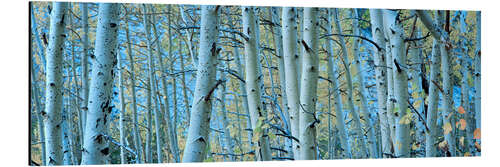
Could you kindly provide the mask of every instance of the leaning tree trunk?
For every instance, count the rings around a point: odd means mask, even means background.
[[[99,6],[98,19],[96,35],[96,41],[95,58],[92,69],[92,79],[90,84],[89,101],[89,105],[84,141],[84,148],[82,160],[82,164],[88,165],[95,164],[105,164],[109,162],[110,149],[107,141],[107,132],[112,109],[112,91],[114,75],[114,68],[116,64],[117,46],[117,37],[119,8],[119,4],[109,3],[101,3]]]
[[[436,153],[436,146],[435,146],[437,134],[437,122],[438,100],[439,92],[436,84],[432,84],[438,82],[438,75],[440,70],[439,67],[439,58],[440,53],[436,39],[434,39],[431,57],[430,72],[429,88],[429,92],[428,101],[429,103],[427,111],[427,117],[426,123],[430,130],[426,132],[426,144],[425,142],[426,157],[433,157],[437,156]]]
[[[394,111],[396,131],[394,144],[395,156],[398,157],[410,157],[410,126],[412,113],[408,108],[408,86],[406,56],[404,49],[404,31],[401,23],[398,17],[397,11],[384,10],[384,21],[387,26],[385,31],[388,35],[391,48],[392,56],[391,67],[392,67],[394,82],[394,95],[396,101]]]
[[[357,69],[358,75],[357,73],[358,85],[358,95],[360,99],[360,110],[361,116],[364,121],[364,125],[367,132],[367,141],[366,145],[368,146],[369,158],[378,158],[377,151],[377,143],[375,135],[375,127],[372,122],[372,120],[368,106],[367,97],[366,99],[367,91],[364,82],[364,71],[361,67],[360,54],[359,52],[360,48],[360,39],[355,37],[353,45],[353,55],[354,61],[353,59],[354,68]],[[360,35],[360,31],[358,19],[353,19],[353,27],[354,35]],[[353,10],[352,14],[353,18],[358,18],[359,16],[356,8],[351,10]]]
[[[286,85],[287,100],[288,102],[286,107],[290,114],[290,121],[291,135],[296,138],[300,137],[299,136],[299,99],[297,71],[297,63],[298,56],[297,49],[297,27],[296,18],[297,20],[296,8],[284,7],[282,10],[282,20],[283,42],[283,49],[284,65]],[[294,160],[300,159],[300,146],[297,140],[293,140],[292,147]]]
[[[451,79],[451,75],[450,71],[451,63],[449,55],[449,47],[447,42],[441,41],[439,45],[441,54],[441,65],[443,84],[443,92],[444,90],[443,97],[443,117],[444,131],[445,139],[448,145],[448,150],[451,156],[456,156],[455,131],[455,127],[453,109],[452,101],[453,93]],[[444,11],[437,11],[438,15],[437,14],[438,26],[443,27],[445,23],[444,22]],[[443,32],[445,35],[446,33],[444,30]],[[447,41],[449,40],[444,40]]]
[[[273,35],[273,44],[276,49],[275,53],[278,55],[279,61],[278,67],[280,82],[281,97],[282,107],[282,111],[286,124],[286,130],[289,134],[291,130],[290,125],[290,115],[288,109],[288,100],[287,102],[288,97],[286,91],[286,83],[284,65],[285,67],[284,60],[283,51],[282,30],[279,25],[280,21],[279,8],[275,7],[269,7],[270,16],[270,20],[273,22],[271,31]],[[293,156],[293,148],[292,144],[294,140],[290,138],[286,138],[285,145],[286,150]]]
[[[247,89],[246,89],[249,107],[250,116],[254,139],[252,139],[253,142],[257,142],[257,147],[255,151],[257,156],[257,160],[264,161],[271,160],[271,153],[268,139],[267,135],[265,131],[262,127],[264,123],[266,112],[262,107],[261,96],[261,88],[259,87],[262,77],[258,76],[259,72],[258,71],[258,62],[259,58],[257,50],[257,35],[256,26],[257,20],[255,19],[254,8],[252,7],[242,7],[242,13],[243,27],[244,33],[248,39],[245,39],[244,46],[245,44],[246,68],[246,76],[245,80],[247,84]],[[255,138],[258,141],[254,141]]]
[[[334,61],[333,39],[328,38],[328,41],[325,43],[328,56],[327,67],[329,79],[331,80],[333,95],[334,104],[335,118],[335,126],[338,132],[339,137],[342,151],[341,152],[341,158],[352,158],[351,148],[348,141],[348,135],[346,129],[346,124],[344,118],[345,118],[343,110],[342,102],[342,98],[340,94],[340,90],[338,84],[338,71]],[[332,34],[332,28],[331,24],[333,23],[331,14],[333,9],[327,9],[327,25],[326,29],[328,34]]]
[[[153,111],[155,116],[154,118],[155,123],[156,139],[156,147],[158,163],[162,163],[163,161],[162,146],[163,148],[162,137],[163,133],[161,130],[161,125],[163,122],[161,109],[159,111],[160,102],[157,97],[158,97],[158,89],[156,79],[156,75],[154,75],[154,68],[155,66],[154,61],[154,57],[152,51],[151,36],[149,34],[148,45],[150,51],[151,51],[149,56],[148,59],[148,63],[150,71],[150,76],[151,80],[150,83],[152,86],[152,91],[153,95],[152,96],[154,104],[155,107]],[[148,24],[148,27],[152,25],[154,34],[157,39],[156,40],[156,47],[157,51],[156,52],[158,57],[161,57],[160,46],[160,38],[158,35],[157,30],[155,26],[156,22],[156,14],[150,17],[152,17],[152,22],[144,24]],[[155,13],[154,6],[150,5],[151,11],[151,13]],[[147,32],[148,35],[149,33],[149,29],[151,28],[146,28]]]
[[[390,128],[387,116],[388,111],[387,110],[386,99],[387,101],[387,78],[386,74],[388,69],[385,67],[386,61],[386,54],[385,50],[372,47],[376,54],[374,55],[375,65],[376,80],[377,90],[377,98],[378,112],[380,124],[381,142],[381,148],[383,157],[388,158],[392,153],[392,145],[390,133]],[[384,33],[384,28],[382,11],[379,9],[370,9],[370,19],[372,27],[372,35],[375,42],[380,46],[386,46],[386,41]]]
[[[133,118],[132,116],[133,130],[134,145],[136,150],[135,164],[136,162],[138,164],[142,162],[141,156],[142,146],[139,133],[138,121],[137,110],[136,89],[135,80],[135,71],[134,66],[135,62],[132,54],[132,50],[131,41],[129,35],[129,27],[128,20],[129,19],[125,18],[125,22],[126,26],[125,30],[126,32],[127,46],[127,52],[130,63],[130,80],[131,78],[130,84],[132,100],[132,110]]]
[[[61,114],[63,93],[62,95],[63,88],[62,75],[63,46],[64,47],[63,43],[65,36],[64,31],[65,23],[64,16],[66,13],[67,3],[63,2],[53,2],[53,11],[51,12],[49,40],[46,54],[47,58],[46,79],[45,112],[42,113],[45,131],[46,153],[46,160],[45,165],[62,165],[63,161],[62,153],[61,122]]]
[[[356,158],[366,158],[366,148],[364,136],[361,128],[360,117],[354,106],[353,97],[353,87],[350,68],[349,65],[348,53],[345,41],[342,35],[340,35],[339,40],[341,45],[342,53],[342,62],[345,69],[345,78],[347,82],[347,100],[349,107],[350,112],[353,120],[352,126],[353,130],[353,134],[357,140],[354,144],[354,147],[358,146],[359,150],[357,154]],[[337,34],[343,34],[342,30],[338,16],[338,9],[334,9],[333,16],[334,14],[334,19],[336,26]]]
[[[302,80],[300,89],[300,99],[299,126],[300,156],[300,160],[315,160],[318,158],[316,153],[317,149],[316,136],[316,125],[319,121],[316,117],[316,111],[317,93],[316,95],[319,69],[318,52],[318,27],[319,23],[317,18],[318,8],[304,8],[304,31],[302,43],[304,49],[303,56],[302,74],[308,74],[306,75],[302,75],[301,80]]]
[[[212,105],[212,99],[211,97],[216,85],[215,81],[217,58],[217,49],[216,44],[218,32],[218,12],[219,6],[202,6],[200,36],[199,59],[199,64],[197,69],[195,92],[192,107],[189,127],[186,142],[186,146],[183,155],[182,162],[202,162],[206,153],[206,148],[208,144],[208,139],[210,116]]]
[[[249,111],[248,102],[246,94],[246,84],[244,80],[239,80],[239,84],[238,84],[240,92],[241,92],[240,97],[241,95],[242,106],[247,119],[246,121],[246,125],[247,129],[251,129],[251,124]],[[239,53],[239,48],[237,47],[233,47],[233,52],[235,60],[236,66],[237,71],[239,76],[242,77],[244,74],[242,63],[241,56]],[[252,147],[252,140],[251,142],[252,137],[252,133],[251,131],[247,131],[247,136],[248,142],[250,147]],[[233,29],[234,26],[231,17],[228,17],[228,23],[230,28]],[[232,37],[236,39],[236,35],[232,34]]]

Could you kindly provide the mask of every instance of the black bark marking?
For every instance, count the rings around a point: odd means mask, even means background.
[[[93,59],[95,59],[95,55],[94,54],[90,54],[90,58]]]
[[[201,136],[199,137],[194,141],[199,141],[205,143],[206,145],[206,143],[205,139]]]
[[[402,70],[398,63],[396,59],[394,59],[394,63],[397,69],[398,73],[401,73],[402,71]]]
[[[100,144],[102,143],[103,139],[104,136],[102,134],[98,134],[98,136],[97,134],[94,140],[95,141]]]
[[[102,84],[105,86],[108,84],[105,82]]]
[[[55,165],[56,163],[57,162],[53,159],[51,158],[53,157],[49,157],[49,164]]]
[[[98,128],[99,123],[101,119],[102,118],[98,118],[96,121],[96,127],[94,128]]]
[[[110,23],[110,27],[113,28],[117,26],[117,24],[115,23]]]
[[[55,83],[50,83],[49,85],[52,87],[56,86],[55,85]]]
[[[310,48],[304,40],[301,41],[301,42],[305,49],[308,53],[313,53],[312,49]]]
[[[100,151],[103,155],[107,156],[109,153],[109,147],[107,147],[101,150]]]
[[[102,72],[98,72],[97,76],[98,75],[103,75],[103,73]]]
[[[42,39],[45,45],[48,45],[48,41],[45,33],[42,34]]]
[[[61,18],[60,23],[61,25],[64,24],[65,13],[64,12]]]

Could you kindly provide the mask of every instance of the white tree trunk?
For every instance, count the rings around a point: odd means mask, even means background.
[[[152,38],[148,38],[148,47],[150,47],[151,52],[149,56],[148,61],[150,73],[151,82],[150,83],[152,86],[152,91],[153,95],[152,96],[154,104],[155,107],[153,111],[155,116],[154,118],[155,123],[156,139],[156,149],[157,153],[158,163],[162,163],[163,161],[163,155],[162,151],[163,143],[162,144],[163,138],[162,140],[163,133],[161,130],[161,125],[163,122],[162,116],[163,112],[160,112],[159,107],[160,105],[158,99],[162,99],[161,98],[157,98],[158,96],[158,88],[156,82],[156,75],[154,75],[155,71],[154,72],[155,66],[154,61],[154,57],[152,53],[152,47],[153,47],[151,43]],[[158,57],[161,57],[160,37],[158,35],[157,30],[155,26],[156,22],[156,14],[150,17],[152,17],[152,22],[146,24],[151,24],[153,27],[154,34],[157,40],[156,45],[157,52],[156,52]],[[154,7],[150,4],[151,12],[151,13],[155,13]],[[147,28],[147,32],[149,35],[149,28]],[[162,63],[161,61],[158,63]]]
[[[82,3],[81,2],[80,7],[82,11],[82,15],[83,37],[82,41],[83,45],[83,52],[81,60],[82,80],[82,88],[81,92],[82,96],[82,100],[80,104],[81,106],[81,117],[80,121],[82,125],[82,131],[80,135],[81,139],[80,138],[82,147],[83,145],[84,140],[83,139],[86,121],[88,108],[89,88],[89,79],[88,75],[89,71],[88,66],[89,43],[89,39],[88,34],[89,34],[88,21],[88,3]]]
[[[329,39],[325,43],[328,56],[327,58],[328,60],[327,65],[329,78],[331,81],[333,93],[334,106],[335,116],[335,126],[337,129],[340,140],[341,146],[342,151],[341,152],[342,158],[352,158],[351,149],[348,140],[348,135],[346,129],[346,124],[344,119],[345,117],[342,105],[342,98],[340,94],[340,90],[338,84],[338,72],[336,64],[334,60],[333,40]],[[328,14],[327,19],[328,26],[326,26],[327,34],[332,34],[332,28],[331,24],[333,23],[331,17],[332,19],[332,9],[327,9]]]
[[[53,2],[53,11],[51,12],[49,40],[46,52],[47,57],[46,78],[45,112],[41,112],[44,120],[46,151],[46,160],[45,165],[53,166],[54,165],[62,165],[63,161],[62,153],[61,128],[61,120],[63,82],[62,81],[62,73],[63,47],[64,47],[63,43],[65,36],[64,31],[65,23],[64,16],[66,13],[67,3],[63,2]]]
[[[131,41],[129,35],[129,28],[128,19],[126,18],[125,20],[126,28],[127,50],[128,57],[130,62],[130,74],[131,84],[130,82],[131,88],[132,103],[133,125],[133,130],[134,144],[136,151],[135,163],[137,163],[137,164],[142,162],[141,156],[142,146],[139,133],[138,120],[137,111],[137,107],[135,77],[135,70],[134,66],[135,62],[132,53]]]
[[[299,138],[300,144],[300,160],[316,160],[317,156],[316,152],[317,147],[316,138],[316,125],[318,121],[316,117],[316,111],[317,93],[316,95],[319,69],[318,52],[318,27],[319,23],[317,19],[318,8],[304,8],[304,31],[302,43],[303,51],[303,57],[302,74],[306,74],[308,75],[302,75],[300,91],[300,105],[299,128],[300,134]]]
[[[364,121],[364,125],[367,132],[367,139],[368,139],[366,144],[368,148],[369,158],[378,158],[377,149],[377,143],[375,135],[375,127],[372,121],[371,115],[368,107],[368,103],[366,98],[367,92],[364,82],[364,71],[361,67],[360,54],[359,52],[360,48],[360,38],[355,38],[353,45],[353,56],[354,58],[353,63],[356,70],[357,68],[358,90],[358,95],[361,102],[360,106],[361,116]],[[358,19],[353,19],[353,27],[354,35],[360,35],[359,24]],[[361,17],[358,14],[357,9],[352,9],[352,14],[353,18],[357,18]]]
[[[202,6],[201,24],[200,33],[199,62],[196,78],[196,84],[191,113],[191,117],[186,142],[186,146],[184,150],[182,162],[200,162],[204,159],[208,142],[208,138],[210,118],[210,114],[212,106],[212,98],[211,98],[215,84],[216,67],[217,61],[216,44],[218,32],[218,7],[214,6]]]
[[[356,158],[363,158],[367,157],[366,146],[364,136],[361,128],[360,117],[354,106],[353,97],[353,87],[349,63],[348,53],[345,41],[343,36],[339,36],[339,40],[341,45],[342,53],[342,63],[345,69],[345,78],[347,82],[347,101],[349,106],[349,110],[353,120],[351,127],[353,128],[353,134],[356,139],[353,146],[359,148],[359,151],[357,151]],[[337,34],[343,34],[342,30],[338,16],[338,9],[333,9],[334,20],[336,25]]]
[[[31,73],[30,78],[31,76],[32,92],[32,97],[35,103],[36,109],[37,124],[38,126],[39,139],[41,143],[41,161],[42,159],[41,165],[44,166],[46,162],[46,145],[44,139],[45,141],[45,132],[43,120],[42,115],[43,108],[40,100],[40,96],[39,89],[37,81],[37,76],[35,73],[35,63],[34,56],[33,54],[33,59],[30,59],[31,63],[31,68],[30,66]],[[39,65],[39,71],[41,71],[43,67],[44,69],[46,63],[45,56],[42,56],[45,54],[44,49],[44,48],[41,43],[37,29],[36,19],[34,15],[33,5],[31,2],[30,6],[31,24],[31,29],[37,44],[37,50],[38,54],[41,58],[44,63],[41,65]]]
[[[285,66],[283,52],[282,29],[279,25],[280,21],[279,8],[275,7],[270,7],[270,18],[273,23],[272,31],[273,35],[273,40],[274,48],[276,48],[276,53],[279,59],[278,62],[278,68],[280,83],[281,97],[282,107],[282,111],[284,115],[284,120],[287,132],[291,133],[290,122],[290,114],[288,110],[288,100],[287,102],[288,97],[286,91]],[[286,150],[291,154],[293,158],[293,148],[292,144],[294,139],[289,138],[285,138],[285,146]]]
[[[252,7],[242,7],[242,11],[243,29],[244,33],[248,38],[244,43],[245,47],[246,65],[246,76],[245,80],[247,84],[247,95],[252,128],[254,135],[260,135],[256,137],[259,140],[252,142],[257,142],[257,147],[255,151],[258,160],[262,161],[266,161],[271,160],[271,155],[268,138],[264,129],[259,134],[256,128],[262,128],[257,124],[259,119],[262,123],[259,125],[263,125],[265,119],[266,111],[262,107],[260,82],[261,84],[262,77],[258,75],[259,73],[258,61],[259,59],[257,47],[257,34],[259,33],[256,29],[257,24],[257,20],[255,19],[254,8]]]
[[[386,63],[386,54],[385,50],[380,49],[373,47],[375,53],[374,57],[375,63],[376,83],[377,87],[377,98],[378,112],[380,124],[381,142],[381,149],[383,157],[387,158],[392,152],[392,144],[391,139],[390,128],[387,115],[388,115],[387,104],[387,78],[386,74],[388,69],[385,65]],[[370,9],[370,20],[372,27],[372,35],[374,40],[379,46],[384,47],[386,46],[386,40],[384,32],[384,28],[382,10],[378,9]]]
[[[92,69],[92,80],[90,84],[89,101],[89,108],[87,116],[87,120],[84,141],[84,149],[83,153],[82,164],[88,165],[93,164],[105,164],[109,162],[110,148],[105,136],[107,135],[108,125],[111,116],[112,106],[112,92],[114,73],[114,68],[116,64],[117,44],[119,5],[112,3],[101,3],[99,6],[96,40],[95,58]]]
[[[290,121],[291,135],[297,138],[299,137],[299,91],[297,73],[297,61],[298,57],[297,48],[297,28],[296,17],[297,13],[295,8],[287,7],[282,8],[282,20],[283,42],[283,47],[284,67],[285,73],[287,101],[288,101],[286,108],[288,109],[290,117]],[[299,142],[293,139],[292,147],[294,159],[296,160],[300,159],[300,153],[299,155],[300,147]]]
[[[120,144],[124,146],[126,145],[125,127],[124,126],[125,114],[126,106],[124,90],[124,84],[125,82],[123,78],[124,68],[122,65],[122,60],[121,56],[118,56],[117,59],[118,65],[117,69],[119,74],[119,87],[120,107],[119,126],[120,140]],[[120,147],[120,163],[123,164],[127,164],[127,161],[125,155],[125,149],[124,147]]]
[[[438,99],[439,93],[437,87],[433,82],[438,82],[439,66],[440,56],[439,58],[440,53],[436,39],[434,39],[433,44],[431,60],[430,69],[429,92],[428,101],[429,103],[427,113],[427,117],[426,123],[430,129],[426,134],[426,157],[433,157],[437,156],[436,153],[436,147],[435,142],[436,144],[437,127],[437,116],[439,97]]]
[[[406,58],[404,40],[404,31],[401,23],[398,17],[397,11],[384,10],[384,23],[387,25],[385,33],[388,33],[392,55],[391,67],[392,67],[394,82],[394,92],[396,103],[394,111],[396,131],[394,144],[395,156],[398,157],[410,157],[410,126],[412,112],[408,108],[408,86]]]

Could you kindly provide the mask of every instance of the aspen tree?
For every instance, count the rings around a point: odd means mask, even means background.
[[[92,72],[92,79],[90,84],[89,97],[89,109],[87,115],[86,127],[84,139],[84,149],[82,157],[82,164],[86,165],[97,164],[105,164],[109,163],[110,148],[107,139],[107,133],[113,106],[112,101],[112,90],[114,75],[114,69],[116,65],[117,45],[118,18],[119,12],[119,4],[109,3],[99,3],[98,19],[96,35],[96,39],[95,60],[93,61]]]
[[[64,47],[63,43],[65,39],[64,28],[66,23],[64,17],[66,14],[67,3],[63,2],[53,2],[53,10],[50,15],[50,27],[49,40],[46,52],[47,59],[46,74],[46,79],[45,110],[41,114],[43,118],[45,131],[46,153],[46,160],[45,165],[51,166],[56,165],[63,165],[61,129],[61,121],[62,117],[61,112],[62,108],[63,88],[62,74],[63,48]]]
[[[216,46],[218,27],[218,14],[219,6],[202,6],[200,36],[199,59],[199,64],[197,70],[195,91],[191,113],[190,122],[186,142],[186,146],[184,150],[182,162],[202,162],[206,154],[206,148],[209,141],[208,138],[210,118],[210,114],[212,106],[212,93],[216,85],[215,81],[217,58],[217,44]]]

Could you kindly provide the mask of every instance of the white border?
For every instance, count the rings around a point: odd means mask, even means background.
[[[363,160],[332,160],[282,162],[276,161],[269,162],[223,163],[202,163],[143,165],[126,165],[130,166],[243,166],[273,166],[300,167],[307,166],[311,167],[324,166],[414,166],[422,167],[433,166],[490,166],[499,160],[498,124],[500,116],[496,105],[499,92],[496,83],[500,83],[498,79],[499,68],[497,53],[492,48],[498,48],[499,42],[499,18],[498,5],[494,1],[478,0],[418,0],[414,1],[392,0],[276,0],[176,0],[164,1],[142,0],[92,0],[96,2],[108,2],[157,3],[209,4],[234,5],[279,6],[306,6],[356,8],[382,8],[425,9],[480,10],[482,11],[482,92],[482,124],[483,151],[481,158],[422,158],[385,160],[381,159]],[[28,78],[28,0],[18,1],[5,1],[0,7],[1,16],[0,37],[1,41],[0,78],[0,99],[0,110],[3,115],[0,118],[0,125],[2,137],[0,137],[0,156],[2,165],[27,166],[28,154]]]

